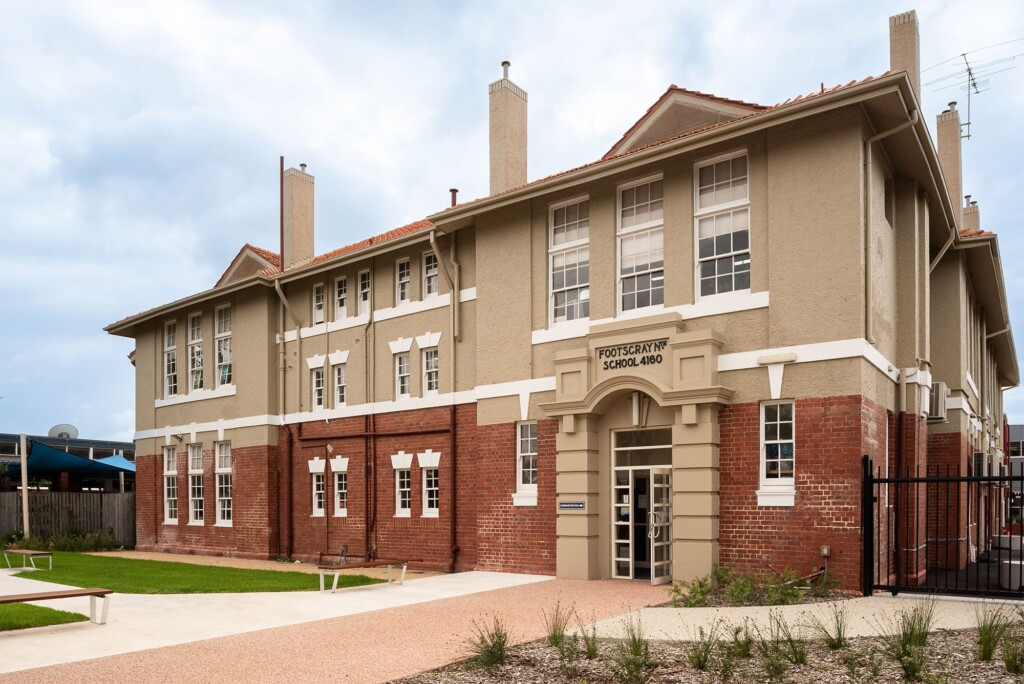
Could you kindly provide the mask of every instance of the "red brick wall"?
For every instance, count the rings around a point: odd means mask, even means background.
[[[928,564],[930,568],[963,569],[967,566],[968,552],[966,541],[968,512],[967,507],[967,485],[929,485],[928,538]],[[966,475],[972,452],[967,436],[959,432],[928,434],[929,475]]]
[[[887,425],[886,409],[860,396],[797,399],[795,403],[796,498],[794,507],[758,507],[756,493],[759,487],[760,431],[759,403],[735,404],[719,411],[721,441],[720,450],[720,562],[759,575],[770,571],[768,564],[777,569],[792,568],[803,575],[825,564],[819,548],[827,544],[832,550],[827,563],[834,576],[847,590],[860,588],[861,549],[860,504],[862,455],[870,454],[876,463],[883,462]]]

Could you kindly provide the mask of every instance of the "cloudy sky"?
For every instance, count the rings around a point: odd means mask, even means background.
[[[317,249],[318,253],[409,222],[447,206],[449,187],[460,187],[464,199],[487,194],[486,85],[498,77],[502,59],[512,60],[512,78],[530,93],[529,177],[536,178],[599,158],[670,84],[767,104],[888,69],[888,15],[911,8],[904,4],[805,2],[516,2],[298,3],[246,2],[0,2],[0,432],[45,433],[54,423],[72,422],[85,438],[130,439],[133,431],[133,370],[127,359],[133,342],[103,334],[102,327],[122,317],[211,287],[244,241],[274,249],[278,230],[278,154],[291,166],[305,161],[317,178]],[[998,231],[1019,346],[1024,340],[1024,237],[1019,197],[1023,182],[1024,57],[1017,57],[972,104],[973,138],[964,145],[965,189],[980,201],[984,228]],[[1024,53],[1024,2],[918,2],[923,54],[924,83],[952,72],[960,52],[980,62]],[[924,110],[931,125],[948,100],[963,100],[962,92],[925,85]],[[1010,420],[1024,423],[1024,391],[1009,393]]]

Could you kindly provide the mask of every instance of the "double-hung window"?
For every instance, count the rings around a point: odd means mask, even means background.
[[[423,258],[423,275],[422,294],[423,298],[433,296],[439,294],[439,265],[436,255],[432,252],[426,252]]]
[[[439,468],[422,468],[423,478],[423,505],[421,517],[438,517],[439,513]]]
[[[216,342],[217,386],[228,385],[232,384],[232,361],[231,346],[232,314],[230,306],[224,306],[216,309],[216,325],[215,332]]]
[[[323,284],[317,284],[313,286],[312,305],[312,316],[311,320],[313,325],[322,324],[325,320],[325,293]]]
[[[178,381],[176,347],[176,323],[172,321],[166,323],[164,327],[164,397],[171,397],[177,395],[178,391]]]
[[[347,278],[343,277],[335,280],[335,321],[347,318]]]
[[[338,517],[343,517],[347,516],[347,472],[334,472],[334,515]]]
[[[409,517],[411,514],[411,470],[407,468],[405,469],[395,469],[395,476],[396,498],[395,509],[395,513],[396,517]]]
[[[536,505],[537,499],[538,465],[538,455],[537,422],[523,422],[516,425],[516,493],[513,499],[515,505]]]
[[[370,271],[363,271],[358,274],[359,285],[358,296],[358,316],[368,315],[370,310],[371,284]]]
[[[333,366],[334,378],[334,404],[335,408],[346,405],[346,396],[347,374],[345,364],[337,364]]]
[[[618,290],[619,294],[619,310],[623,312],[663,304],[664,300],[663,190],[663,179],[658,177],[620,188],[619,195],[618,240],[619,264]]]
[[[176,446],[165,446],[164,451],[164,524],[178,524],[177,458]]]
[[[311,370],[312,406],[314,410],[325,408],[325,376],[323,368],[317,368]]]
[[[321,517],[325,515],[326,498],[325,483],[325,474],[321,472],[312,474],[312,511],[311,515],[315,517]]]
[[[551,322],[555,323],[589,317],[589,200],[585,198],[554,207],[550,211],[550,245],[549,254],[550,262]]]
[[[411,388],[410,357],[408,352],[395,354],[395,377],[396,399],[407,398],[411,395]]]
[[[437,394],[439,388],[439,358],[438,347],[423,349],[423,395]]]
[[[215,447],[216,453],[216,473],[217,501],[216,524],[224,526],[231,526],[233,518],[233,479],[231,446],[230,442],[217,442]]]
[[[411,299],[411,262],[407,259],[396,262],[396,305],[409,302]]]
[[[697,270],[698,292],[701,297],[750,289],[750,219],[748,171],[748,161],[745,153],[698,165],[695,176],[695,216],[698,263]]]
[[[760,420],[761,444],[759,505],[792,506],[794,497],[795,449],[795,407],[793,401],[774,401],[762,403]]]
[[[202,334],[202,314],[194,314],[189,317],[189,331],[188,344],[190,391],[203,389],[203,357]]]
[[[188,465],[189,479],[189,524],[204,524],[204,495],[202,445],[201,443],[188,444],[188,453],[189,461]]]

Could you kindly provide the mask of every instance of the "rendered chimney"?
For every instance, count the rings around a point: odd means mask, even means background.
[[[959,113],[956,109],[956,102],[950,102],[949,109],[937,116],[937,143],[939,160],[946,186],[954,211],[958,228],[963,226],[963,206],[961,148],[961,127]]]
[[[527,180],[527,93],[508,79],[508,68],[511,62],[503,61],[503,77],[489,86],[489,135],[490,157],[490,194],[499,193],[525,184]]]
[[[890,17],[889,21],[890,33],[890,70],[895,71],[906,71],[909,76],[917,101],[921,102],[920,81],[920,43],[918,23],[915,9]]]
[[[309,260],[314,256],[314,177],[304,171],[306,165],[302,164],[303,170],[292,168],[286,170],[284,176],[284,237],[282,258],[285,270]]]
[[[977,232],[981,230],[980,221],[980,211],[977,201],[971,203],[963,209],[964,229],[974,232]]]

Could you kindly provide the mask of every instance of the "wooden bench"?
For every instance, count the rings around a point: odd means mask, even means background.
[[[100,624],[106,624],[109,606],[109,595],[114,592],[108,589],[96,588],[70,588],[65,590],[52,591],[13,595],[0,596],[0,604],[9,604],[86,596],[90,597],[90,618],[93,623]],[[97,618],[97,599],[102,597],[103,601],[98,620]]]
[[[47,558],[49,561],[49,569],[52,570],[53,557],[50,551],[27,550],[21,549],[5,549],[3,552],[4,558],[9,568],[13,568],[7,555],[21,555],[23,559],[23,568],[27,568],[26,561],[31,564],[32,569],[37,569],[34,562],[36,558]]]
[[[333,574],[333,582],[331,592],[335,594],[341,570],[367,568],[382,567],[386,566],[388,570],[387,577],[387,582],[392,584],[392,566],[401,566],[401,571],[398,582],[403,585],[409,561],[379,559],[371,561],[349,563],[317,564],[320,575],[320,591],[325,592],[325,575],[329,573]]]

